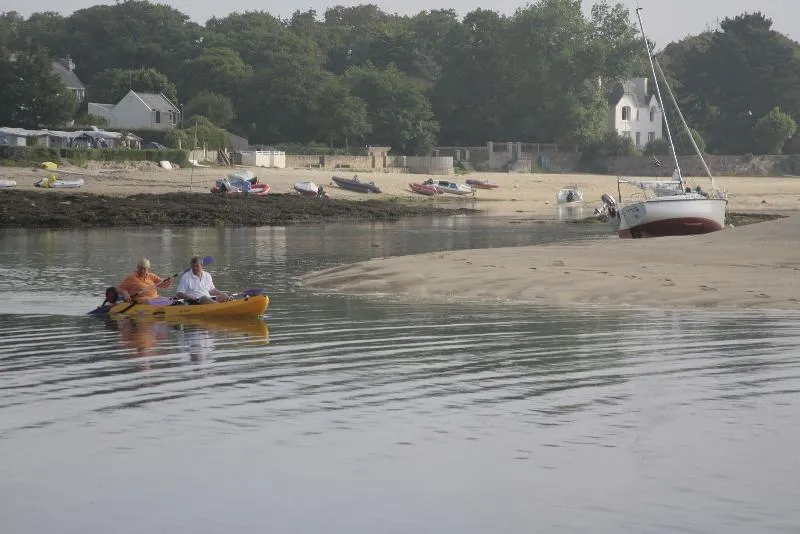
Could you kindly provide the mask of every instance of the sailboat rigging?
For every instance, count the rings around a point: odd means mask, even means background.
[[[627,183],[639,188],[648,196],[645,200],[628,203],[617,203],[609,193],[602,195],[604,205],[599,215],[610,221],[621,238],[632,238],[703,234],[724,229],[726,201],[725,194],[717,189],[712,175],[693,137],[670,86],[650,48],[641,15],[641,8],[637,8],[636,12],[653,78],[658,101],[661,107],[666,132],[675,169],[671,180],[660,180],[642,181],[618,178],[618,184]],[[708,192],[692,191],[687,185],[682,172],[664,106],[658,75],[659,73],[694,149],[711,181],[711,187]],[[654,158],[660,167],[661,162]]]

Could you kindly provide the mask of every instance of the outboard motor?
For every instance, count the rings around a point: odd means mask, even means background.
[[[604,210],[609,217],[615,218],[617,215],[617,204],[614,198],[608,193],[604,193],[601,197],[601,199],[604,204]]]

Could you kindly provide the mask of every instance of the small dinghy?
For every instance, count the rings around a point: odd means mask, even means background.
[[[271,190],[269,184],[259,183],[257,178],[250,170],[230,174],[225,178],[217,179],[214,187],[210,188],[212,193],[242,194],[265,195]]]
[[[427,180],[424,184],[431,185],[444,193],[459,195],[475,194],[475,189],[467,185],[454,182],[444,181]]]
[[[17,183],[16,181],[8,179],[0,179],[0,189],[16,187]]]
[[[424,195],[429,196],[437,196],[443,193],[438,189],[432,185],[428,184],[420,183],[409,183],[409,187],[413,192]]]
[[[467,179],[466,184],[471,186],[475,188],[486,189],[495,189],[499,187],[499,184],[486,180]]]
[[[317,186],[313,181],[305,181],[301,182],[294,183],[294,190],[301,194],[303,196],[311,198],[312,197],[322,197],[326,196],[324,190],[321,186]]]
[[[381,193],[380,188],[373,182],[364,182],[359,180],[358,176],[353,176],[353,178],[346,178],[335,176],[331,178],[338,186],[344,189],[364,193]]]
[[[47,178],[42,178],[34,183],[35,187],[50,188],[81,188],[84,184],[84,180],[81,178],[65,180],[66,179],[58,179],[55,175],[51,175]]]

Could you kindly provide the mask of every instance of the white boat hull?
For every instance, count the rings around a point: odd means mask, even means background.
[[[703,234],[723,230],[725,223],[725,213],[727,200],[718,198],[708,198],[698,194],[687,194],[652,198],[644,201],[619,206],[617,214],[613,221],[617,226],[618,237],[627,238],[656,237]]]

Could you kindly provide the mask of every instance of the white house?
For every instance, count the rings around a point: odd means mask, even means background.
[[[657,99],[654,94],[648,94],[648,78],[636,78],[619,83],[609,94],[609,112],[610,128],[615,131],[621,136],[632,139],[637,148],[643,148],[647,143],[656,139],[661,139],[663,135],[663,113]]]
[[[110,127],[118,129],[168,129],[176,126],[180,120],[180,110],[162,94],[150,93],[139,93],[131,90],[116,104],[88,103],[88,114],[106,119]]]

